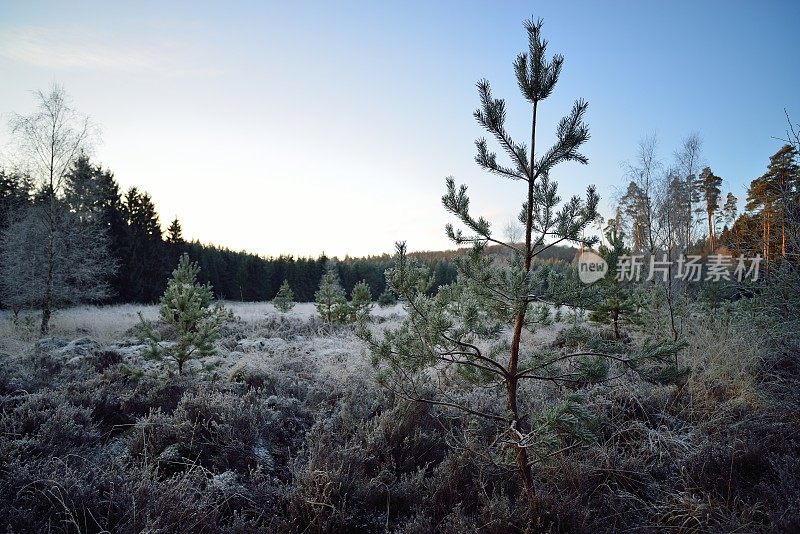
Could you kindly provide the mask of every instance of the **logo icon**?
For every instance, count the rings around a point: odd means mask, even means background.
[[[579,254],[577,259],[579,279],[585,284],[589,285],[603,278],[608,273],[608,265],[604,259],[596,253],[589,251],[584,251]]]

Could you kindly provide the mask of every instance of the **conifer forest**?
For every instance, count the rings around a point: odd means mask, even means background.
[[[800,75],[793,61],[800,8],[792,2],[635,4],[541,3],[268,3],[108,5],[87,1],[69,7],[52,2],[0,2],[0,405],[0,529],[10,533],[367,533],[800,532]]]

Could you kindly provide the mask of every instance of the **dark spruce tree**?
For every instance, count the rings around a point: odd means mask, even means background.
[[[30,178],[19,173],[0,169],[0,231],[2,231],[13,221],[15,217],[18,217],[29,204],[33,193],[33,185]]]
[[[166,242],[172,244],[180,244],[184,243],[184,240],[182,231],[182,227],[177,217],[170,223],[167,233]]]
[[[107,238],[110,253],[116,265],[121,266],[127,264],[124,257],[128,234],[126,220],[123,211],[119,185],[110,171],[92,164],[87,156],[83,155],[77,159],[66,179],[65,188],[65,201],[69,210],[76,214],[80,220],[102,227]],[[126,279],[122,269],[117,269],[109,282],[111,288],[110,297],[119,299]]]
[[[141,192],[135,187],[128,190],[123,199],[122,210],[126,223],[126,234],[124,256],[126,264],[122,267],[125,276],[122,282],[121,293],[123,301],[155,302],[163,292],[169,272],[169,258],[165,253],[158,213],[149,194]]]

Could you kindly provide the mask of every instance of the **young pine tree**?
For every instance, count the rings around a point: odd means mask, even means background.
[[[626,247],[623,234],[615,227],[607,229],[606,236],[609,245],[601,244],[599,250],[600,255],[606,262],[608,266],[608,271],[605,277],[596,284],[598,301],[589,315],[589,320],[611,325],[613,330],[615,340],[621,340],[620,323],[634,323],[638,308],[634,297],[634,293],[628,281],[616,279],[617,267],[620,257],[630,254],[630,249]]]
[[[355,284],[351,294],[350,310],[351,314],[350,321],[356,322],[368,319],[371,310],[373,306],[370,286],[363,280]]]
[[[395,305],[397,302],[397,296],[389,289],[385,289],[379,296],[377,301],[379,306],[384,307]]]
[[[167,285],[167,288],[160,301],[159,315],[162,321],[174,329],[176,339],[171,343],[164,343],[161,334],[140,314],[140,335],[149,344],[147,356],[157,359],[170,359],[177,364],[178,373],[182,374],[185,363],[192,359],[212,355],[215,351],[214,344],[218,338],[220,324],[231,315],[220,302],[215,302],[212,287],[208,284],[202,285],[197,282],[198,267],[196,263],[191,262],[187,254],[183,254]]]
[[[319,288],[315,294],[315,306],[323,321],[327,324],[332,324],[341,322],[348,313],[348,304],[346,300],[345,293],[339,282],[335,273],[330,269],[325,272],[320,282]]]
[[[579,99],[557,127],[554,145],[539,153],[535,150],[538,130],[537,114],[540,104],[552,93],[560,74],[563,58],[557,55],[548,61],[540,21],[526,21],[529,51],[518,56],[514,64],[518,85],[531,110],[530,146],[515,142],[505,128],[505,101],[493,97],[487,80],[477,83],[481,106],[473,115],[502,148],[512,163],[502,164],[483,138],[478,140],[476,162],[488,172],[522,185],[523,202],[519,219],[525,231],[522,244],[496,238],[487,219],[472,216],[466,186],[457,187],[453,178],[447,178],[447,191],[442,200],[445,208],[460,221],[468,233],[447,224],[447,235],[457,244],[473,244],[471,254],[457,261],[458,275],[456,282],[440,287],[435,297],[428,294],[432,279],[430,271],[408,258],[405,243],[398,243],[395,268],[387,272],[388,287],[400,297],[409,313],[399,328],[386,330],[379,338],[362,325],[358,333],[371,345],[375,364],[382,382],[400,397],[455,409],[482,420],[496,433],[492,442],[502,448],[498,459],[514,465],[528,494],[535,493],[531,467],[558,445],[558,429],[571,429],[570,436],[584,436],[579,423],[585,420],[585,408],[571,396],[550,413],[529,413],[518,397],[523,381],[538,380],[564,385],[584,384],[585,378],[575,373],[568,363],[588,355],[584,352],[555,354],[534,343],[536,324],[548,320],[539,270],[532,267],[534,258],[550,246],[565,241],[594,243],[597,239],[582,239],[583,231],[596,219],[598,198],[593,187],[589,187],[585,201],[575,196],[563,204],[557,194],[557,184],[549,177],[558,164],[571,161],[588,163],[579,149],[590,137],[583,119],[587,104]],[[498,395],[496,404],[483,402],[459,392],[460,378],[464,385],[477,384]],[[486,254],[488,244],[495,244],[510,252],[506,259]],[[648,355],[643,353],[629,358],[608,355],[622,364]]]
[[[290,311],[295,306],[294,298],[294,294],[287,280],[284,280],[273,300],[273,304],[277,309],[283,313]]]

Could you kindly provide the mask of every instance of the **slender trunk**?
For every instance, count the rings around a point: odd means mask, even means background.
[[[666,288],[666,297],[670,318],[670,325],[674,341],[678,341],[679,335],[675,321],[675,315],[672,290],[672,282],[673,278],[672,273],[672,264],[671,247],[668,253],[668,280]]]
[[[43,336],[47,334],[49,329],[49,323],[52,312],[53,284],[55,255],[55,235],[56,229],[55,216],[55,194],[51,186],[50,197],[50,204],[48,214],[48,239],[46,259],[47,263],[47,273],[45,283],[44,294],[42,302],[42,319],[40,327],[40,334]]]
[[[709,245],[710,249],[709,251],[713,253],[714,249],[714,233],[712,220],[713,216],[711,211],[708,212]]]
[[[520,345],[526,310],[526,302],[523,302],[514,318],[514,323],[509,361],[507,370],[509,375],[506,379],[507,397],[507,409],[511,413],[516,430],[523,435],[527,429],[524,419],[519,417],[517,402],[517,394],[518,380],[515,376],[518,371]],[[526,212],[525,243],[525,252],[524,265],[526,273],[530,271],[533,255],[532,228],[535,167],[535,137],[537,114],[537,102],[533,102],[530,166]],[[524,447],[516,446],[516,460],[517,468],[527,494],[532,496],[535,492],[527,451]]]
[[[786,198],[787,190],[786,185],[785,172],[781,170],[779,177],[780,205],[781,242],[781,255],[782,259],[785,258],[786,253],[785,240],[785,233],[786,207]]]
[[[49,327],[49,321],[51,317],[51,310],[49,304],[43,304],[42,315],[42,319],[40,329],[40,334],[43,336],[47,334]]]
[[[52,309],[52,300],[54,261],[54,229],[52,223],[49,230],[50,234],[48,238],[47,265],[47,274],[45,284],[45,290],[42,305],[42,319],[40,329],[41,335],[46,335],[49,329],[49,321],[51,317]]]
[[[517,469],[522,480],[526,494],[530,496],[535,495],[535,490],[526,447],[516,446],[516,461]],[[517,402],[517,388],[518,384],[516,378],[508,378],[506,382],[507,390],[507,408],[512,414],[514,425],[519,433],[525,434],[526,429],[522,428],[524,422],[519,416]]]
[[[530,269],[533,255],[532,244],[532,228],[533,208],[534,186],[534,180],[536,176],[536,172],[534,167],[535,163],[535,135],[537,115],[537,102],[533,102],[532,121],[531,147],[530,158],[530,174],[528,182],[526,229],[526,245],[525,268],[527,273]]]
[[[49,329],[49,321],[51,317],[52,307],[54,263],[55,259],[54,249],[54,245],[56,226],[56,192],[57,186],[55,172],[56,148],[56,122],[55,118],[52,122],[52,128],[50,136],[49,170],[49,179],[47,192],[48,196],[48,209],[47,216],[48,230],[47,271],[44,296],[42,303],[42,319],[40,329],[41,335],[46,335]]]
[[[767,259],[767,254],[766,245],[767,241],[766,222],[766,214],[762,212],[762,254],[766,263]]]
[[[785,227],[785,222],[786,221],[782,220],[781,225],[781,256],[784,257],[786,256],[786,248]]]

